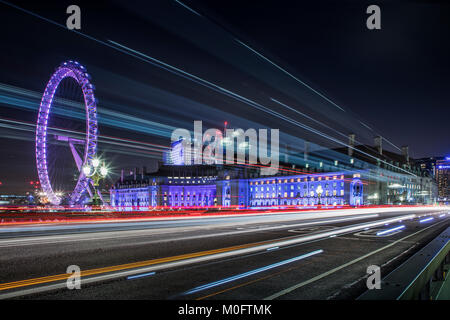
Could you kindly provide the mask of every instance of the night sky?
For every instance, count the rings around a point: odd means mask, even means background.
[[[173,71],[176,68],[228,90],[345,142],[348,133],[355,133],[359,142],[373,145],[373,136],[380,134],[391,142],[385,148],[399,152],[395,148],[408,144],[411,156],[415,158],[450,155],[450,109],[448,103],[450,80],[450,3],[446,1],[246,1],[239,0],[184,1],[156,1],[9,1],[27,12],[0,2],[1,46],[0,57],[0,148],[2,155],[0,169],[1,193],[22,192],[27,181],[38,179],[35,167],[33,132],[6,126],[2,119],[35,123],[40,97],[51,74],[62,61],[73,59],[85,65],[92,77],[99,103],[100,132],[105,135],[165,146],[169,144],[170,130],[180,127],[192,129],[192,120],[203,120],[205,126],[221,128],[227,120],[231,127],[251,128],[280,128],[283,143],[302,145],[303,139],[325,147],[337,147],[335,143],[249,105]],[[120,169],[153,164],[158,157],[155,153],[100,143],[99,148],[114,170],[109,182],[117,178]],[[72,4],[79,5],[82,13],[81,34],[66,29],[66,7]],[[366,25],[366,7],[375,3],[381,7],[381,30],[367,30]],[[66,129],[81,130],[84,120],[80,118],[72,121]],[[67,116],[54,117],[55,127],[67,122]],[[273,99],[293,108],[288,110]],[[173,67],[161,68],[162,62]],[[120,49],[118,44],[134,50]]]
[[[414,157],[450,154],[450,106],[448,100],[450,88],[450,2],[444,1],[258,1],[258,5],[241,1],[213,1],[214,7],[204,8],[205,12],[233,32],[240,35],[249,43],[270,55],[342,106],[356,113],[384,136],[400,145],[409,145]],[[365,10],[369,4],[379,4],[382,14],[382,30],[371,31],[365,27]],[[200,10],[206,1],[193,1]]]

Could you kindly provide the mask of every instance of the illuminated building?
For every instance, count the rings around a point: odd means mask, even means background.
[[[443,202],[450,202],[450,183],[449,185],[450,177],[450,157],[446,157],[436,161],[436,179],[438,186],[438,201]]]
[[[429,174],[431,176],[435,178],[436,178],[436,166],[437,162],[444,159],[444,157],[426,157],[428,158],[423,158],[417,159],[415,160],[418,166],[420,166],[421,169],[427,171]]]
[[[172,144],[170,156],[156,172],[148,173],[143,171],[121,179],[111,190],[111,205],[118,207],[141,207],[145,209],[152,207],[182,207],[239,206],[244,208],[277,207],[291,206],[304,207],[320,205],[337,206],[341,205],[418,204],[431,204],[436,202],[437,194],[437,187],[434,179],[413,160],[409,158],[408,147],[402,147],[402,154],[398,154],[382,149],[382,139],[377,136],[375,147],[362,145],[354,146],[355,136],[351,135],[351,151],[346,148],[322,150],[311,152],[306,148],[305,154],[290,153],[286,159],[293,160],[296,164],[280,163],[280,171],[274,176],[261,176],[256,168],[246,165],[201,165],[183,164],[183,149]]]
[[[363,176],[362,178],[367,184],[365,189],[364,200],[364,204],[432,204],[436,202],[437,198],[437,186],[432,174],[422,162],[409,157],[409,147],[403,146],[400,154],[383,149],[383,138],[378,136],[374,138],[374,145],[360,145],[354,146],[355,135],[349,135],[349,144],[351,147],[345,148],[333,149],[342,155],[348,155],[343,162],[343,166],[348,170],[360,170]],[[326,155],[321,155],[322,158],[326,158]]]
[[[163,160],[165,164],[172,165],[192,165],[194,160],[195,154],[191,152],[192,153],[185,154],[185,150],[183,147],[183,142],[182,140],[178,140],[171,143],[171,148],[163,154]]]
[[[364,187],[359,174],[348,175],[343,172],[333,172],[318,174],[307,174],[285,175],[257,177],[256,170],[250,168],[227,165],[193,165],[187,166],[163,165],[157,172],[151,173],[142,172],[132,175],[117,182],[111,190],[111,205],[117,207],[190,207],[239,206],[245,208],[280,206],[305,206],[326,205],[362,205]]]

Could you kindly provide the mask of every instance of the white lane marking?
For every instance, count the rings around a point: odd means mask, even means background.
[[[363,238],[351,237],[339,236],[339,239],[355,241],[361,241],[374,242],[378,242],[379,240],[380,239],[375,240],[377,239],[367,239]]]
[[[310,227],[293,229],[289,229],[288,232],[297,233],[308,233],[320,231],[327,230],[331,230],[336,228],[338,227],[332,226],[318,226],[316,227]]]
[[[360,232],[355,233],[354,235],[360,237],[373,238],[382,239],[380,238],[390,237],[393,235],[400,233],[403,231],[404,231],[404,229],[398,230],[393,231],[385,234],[379,235],[376,234],[377,231],[381,231],[386,229],[378,228],[380,229],[374,230],[368,230]]]
[[[406,236],[387,245],[383,247],[369,253],[353,260],[344,264],[312,278],[280,291],[265,298],[262,300],[272,300],[289,293],[295,290],[319,280],[332,274],[353,264],[365,259],[366,258],[384,250],[395,245],[400,242],[409,238],[426,230],[446,221],[443,221],[436,223],[418,231],[410,235]]]

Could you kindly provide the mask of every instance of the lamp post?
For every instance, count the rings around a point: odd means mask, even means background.
[[[319,184],[316,190],[316,192],[318,196],[318,205],[321,205],[321,196],[323,192],[323,188],[322,188],[321,184]]]
[[[83,168],[83,172],[86,177],[91,178],[93,182],[94,192],[92,200],[92,205],[96,206],[100,205],[100,199],[98,195],[98,189],[100,180],[106,177],[108,173],[108,170],[104,163],[100,166],[100,160],[96,158],[94,158],[91,163],[92,163],[92,167],[88,164],[86,164]]]

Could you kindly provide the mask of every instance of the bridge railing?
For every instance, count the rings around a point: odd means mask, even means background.
[[[381,280],[381,289],[372,289],[359,296],[357,300],[430,300],[435,299],[439,288],[436,288],[436,284],[443,284],[449,272],[450,254],[450,226],[448,228],[405,262]]]

